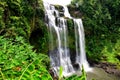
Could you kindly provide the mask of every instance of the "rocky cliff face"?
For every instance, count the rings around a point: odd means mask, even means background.
[[[82,14],[83,16],[82,11],[81,13],[78,7],[77,9],[77,6],[72,5],[68,5],[68,8],[70,13],[72,17],[77,18],[82,18]]]

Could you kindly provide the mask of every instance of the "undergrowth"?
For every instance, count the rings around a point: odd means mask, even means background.
[[[0,80],[52,80],[52,78],[47,70],[49,62],[49,58],[45,55],[40,53],[41,54],[36,54],[35,51],[32,51],[32,46],[31,46],[27,43],[26,43],[22,37],[16,37],[15,39],[11,39],[5,38],[0,36],[0,57],[1,55],[0,62]]]

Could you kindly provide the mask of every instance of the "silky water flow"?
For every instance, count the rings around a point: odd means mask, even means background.
[[[80,69],[82,69],[82,65],[83,65],[85,70],[90,70],[89,65],[86,58],[85,49],[85,43],[84,34],[84,30],[83,26],[82,21],[81,19],[76,19],[71,17],[69,12],[67,6],[63,5],[60,6],[63,6],[63,10],[64,16],[62,17],[61,18],[60,13],[55,7],[55,6],[46,2],[44,2],[45,13],[45,17],[46,25],[48,26],[49,32],[49,55],[51,62],[51,66],[53,70],[56,75],[59,75],[59,71],[61,67],[62,69],[62,73],[63,71],[62,75],[67,76],[69,76],[75,73],[76,71],[73,67],[70,57],[70,53],[69,46],[68,41],[69,43],[68,33],[67,18],[69,18],[73,20],[74,26],[75,40],[76,54],[75,59],[75,63],[78,64]]]

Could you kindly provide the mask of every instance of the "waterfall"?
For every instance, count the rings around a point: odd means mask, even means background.
[[[78,63],[81,69],[82,68],[82,64],[83,66],[86,72],[87,71],[91,71],[91,68],[90,68],[86,58],[85,49],[85,39],[84,30],[83,26],[82,21],[81,19],[74,19],[74,26],[75,32],[75,36],[76,42],[75,40],[76,44],[75,43],[76,47],[76,63]]]
[[[67,6],[63,6],[63,10],[64,16],[62,17],[61,18],[60,13],[55,7],[55,6],[50,4],[46,2],[44,2],[45,12],[45,17],[46,25],[48,26],[49,30],[49,55],[51,62],[51,66],[54,70],[54,74],[55,72],[58,76],[59,75],[59,71],[61,67],[63,70],[63,71],[62,75],[67,76],[69,76],[75,73],[75,71],[72,64],[70,57],[71,57],[70,54],[69,43],[68,45],[69,40],[68,36],[69,36],[68,34],[69,30],[68,32],[67,19],[63,17],[66,17],[72,19],[73,19],[74,25],[75,38],[76,54],[76,59],[75,63],[79,64],[80,67],[80,69],[83,64],[84,68],[88,68],[89,67],[88,63],[86,59],[85,50],[85,44],[84,35],[84,31],[82,23],[82,20],[80,19],[75,19],[71,17],[69,12]]]

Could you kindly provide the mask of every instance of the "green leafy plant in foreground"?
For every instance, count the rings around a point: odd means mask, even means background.
[[[59,75],[59,80],[61,80],[63,76],[62,74],[63,72],[63,68],[64,67],[60,66]]]
[[[15,39],[11,39],[5,38],[0,36],[0,57],[1,55],[0,62],[0,80],[53,80],[51,76],[47,70],[47,69],[46,65],[49,64],[49,60],[47,56],[43,54],[36,54],[36,53],[32,51],[32,46],[28,45],[30,44],[25,43],[24,39],[21,37],[16,37]],[[83,69],[82,74],[83,72],[82,76],[78,76],[74,75],[68,78],[63,79],[65,80],[86,80],[86,75]],[[60,76],[59,80],[62,80],[63,78],[62,72],[63,72],[62,66],[60,69],[59,77]]]
[[[67,78],[64,79],[66,80],[87,80],[86,75],[86,73],[82,65],[82,75],[81,76],[75,75],[73,75]]]
[[[0,57],[1,55],[0,62],[0,80],[14,80],[12,79],[17,80],[52,80],[52,78],[46,69],[47,68],[46,65],[47,64],[49,63],[49,60],[47,56],[42,54],[36,54],[36,53],[32,51],[32,47],[29,44],[25,43],[25,42],[22,37],[17,37],[14,39],[9,39],[2,37],[0,37]]]

